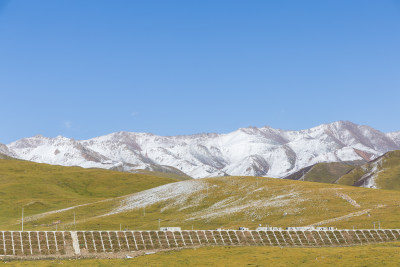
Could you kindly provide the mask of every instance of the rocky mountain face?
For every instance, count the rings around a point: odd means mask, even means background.
[[[146,133],[118,132],[103,136],[81,141],[71,139],[64,137],[47,138],[40,135],[16,141],[6,146],[9,152],[18,158],[38,162],[70,166],[94,167],[132,171],[143,169],[159,171],[165,169],[171,170],[177,169],[195,178],[229,175],[243,175],[275,177],[280,178],[291,174],[305,167],[321,162],[336,162],[360,160],[372,160],[388,151],[400,149],[400,132],[387,134],[367,126],[359,125],[346,121],[341,121],[315,127],[310,129],[297,131],[288,131],[266,127],[258,128],[254,127],[242,128],[227,134],[204,134],[180,136],[162,136]]]
[[[15,156],[8,148],[6,145],[0,143],[0,154],[4,156],[12,157]]]
[[[400,146],[400,132],[394,132],[392,133],[388,133],[387,136],[393,140],[396,144]]]

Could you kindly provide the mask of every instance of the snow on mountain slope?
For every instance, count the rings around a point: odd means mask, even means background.
[[[10,151],[6,145],[0,143],[0,154],[2,154],[8,156],[14,157],[15,155],[11,152]]]
[[[16,154],[18,158],[35,162],[69,166],[79,166],[87,168],[97,167],[100,168],[108,168],[112,166],[112,161],[104,156],[81,145],[79,141],[60,136],[53,138],[44,137],[40,135],[37,135],[30,138],[24,138],[12,143],[7,147]]]
[[[341,121],[322,125],[307,130],[295,131],[287,131],[266,127],[258,128],[254,127],[242,128],[227,134],[204,134],[177,136],[162,136],[146,133],[119,132],[82,141],[78,141],[64,137],[48,138],[41,136],[36,136],[19,140],[8,145],[8,148],[20,158],[33,161],[64,165],[76,165],[84,167],[92,167],[109,168],[118,167],[128,171],[136,169],[150,169],[154,166],[172,166],[195,178],[228,175],[254,175],[274,177],[283,177],[295,172],[300,169],[321,162],[344,161],[359,160],[363,158],[372,159],[388,151],[400,149],[400,145],[396,134],[386,134],[367,126],[363,126],[345,121]]]
[[[391,132],[393,133],[389,133],[387,134],[388,138],[392,139],[399,147],[400,145],[400,132]]]

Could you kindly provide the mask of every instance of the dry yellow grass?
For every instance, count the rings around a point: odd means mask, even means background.
[[[20,229],[20,225],[17,225],[21,215],[22,206],[24,207],[25,215],[28,216],[85,203],[89,203],[105,199],[109,199],[155,187],[161,185],[178,181],[169,177],[163,177],[147,174],[135,174],[99,169],[86,169],[78,167],[67,167],[36,163],[25,161],[0,159],[0,228],[7,230]],[[46,224],[53,223],[48,221]]]
[[[76,229],[89,230],[116,230],[121,228],[141,230],[154,229],[158,228],[158,219],[161,219],[161,226],[179,226],[185,229],[214,229],[220,227],[234,229],[240,226],[255,228],[260,224],[266,224],[283,227],[292,226],[312,225],[327,220],[331,221],[322,224],[346,229],[357,228],[373,228],[373,223],[380,221],[382,228],[400,228],[400,195],[395,191],[370,189],[347,186],[256,177],[224,177],[197,180],[189,182],[202,184],[201,188],[185,196],[181,193],[175,197],[146,205],[145,210],[143,206],[112,215],[102,216],[121,206],[125,198],[114,198],[104,202],[96,203],[43,217],[27,224],[28,229],[54,229],[54,227],[34,227],[34,226],[57,220],[67,222],[58,229],[74,229],[72,211],[76,213],[77,222]],[[151,195],[145,195],[141,201],[146,201]],[[139,192],[136,196],[142,196],[143,192]],[[175,186],[186,182],[177,182]],[[170,194],[166,191],[164,195]]]
[[[67,260],[52,260],[17,262],[7,262],[4,266],[36,266],[40,267],[61,266],[173,266],[278,266],[361,266],[399,266],[400,258],[400,243],[389,243],[383,244],[353,247],[315,248],[287,248],[265,247],[206,247],[198,249],[186,249],[178,251],[161,252],[156,254],[142,256],[131,259],[89,259]]]

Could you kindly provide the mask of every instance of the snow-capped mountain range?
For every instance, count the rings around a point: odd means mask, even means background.
[[[257,127],[241,128],[228,134],[204,134],[177,136],[160,136],[148,133],[118,132],[107,135],[79,141],[60,136],[54,138],[50,138],[39,135],[33,137],[21,139],[7,145],[0,144],[0,153],[26,160],[37,162],[68,166],[79,166],[87,168],[91,167],[132,171],[139,169],[158,170],[163,169],[168,171],[179,170],[195,178],[229,175],[252,175],[274,177],[284,177],[295,172],[304,167],[320,162],[331,162],[361,160],[369,161],[388,151],[400,149],[400,132],[384,133],[370,127],[346,121],[341,121],[322,125],[310,129],[297,131],[289,131],[267,127],[255,128]]]

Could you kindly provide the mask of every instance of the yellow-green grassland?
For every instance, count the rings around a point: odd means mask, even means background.
[[[206,247],[195,249],[185,249],[173,251],[161,252],[154,254],[141,256],[131,259],[85,259],[57,260],[27,261],[21,261],[1,262],[0,265],[9,266],[37,266],[39,267],[68,266],[172,266],[277,266],[351,266],[355,267],[362,266],[399,266],[400,258],[400,242],[351,247],[315,248],[289,248],[267,247]]]

